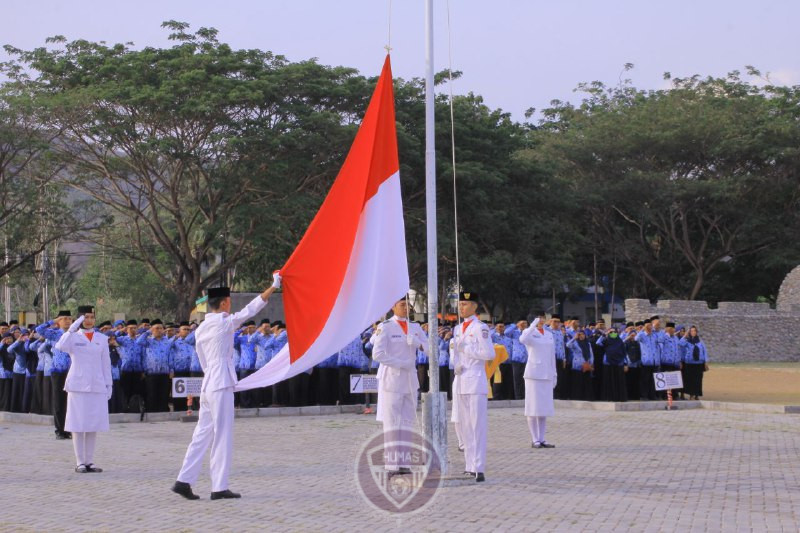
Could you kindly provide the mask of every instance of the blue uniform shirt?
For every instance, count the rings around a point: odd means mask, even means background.
[[[136,343],[136,340],[126,335],[118,335],[117,340],[119,347],[118,349],[121,360],[120,367],[122,372],[143,372],[142,353],[142,347]]]
[[[171,351],[170,355],[172,363],[172,370],[176,372],[191,372],[192,358],[196,355],[194,346],[195,342],[194,332],[190,332],[185,338],[181,338],[176,335],[171,340]],[[199,366],[199,358],[198,363]]]
[[[495,344],[500,344],[505,347],[509,357],[502,364],[510,364],[513,350],[513,343],[511,339],[494,331],[493,331],[491,335],[492,341]]]
[[[249,335],[243,333],[239,334],[239,346],[240,356],[238,370],[253,370],[255,366],[257,356],[255,344],[256,339],[255,334]]]
[[[590,340],[586,339],[589,357],[588,360],[584,359],[583,352],[579,344],[576,335],[566,343],[566,348],[571,352],[571,370],[582,371],[582,366],[584,362],[589,362],[589,364],[594,365],[593,351]]]
[[[60,374],[68,372],[71,364],[71,360],[69,354],[55,348],[55,345],[64,332],[60,329],[54,329],[55,322],[52,320],[36,327],[36,332],[51,343],[52,362],[51,373],[55,373]]]
[[[253,336],[253,340],[255,347],[256,356],[255,363],[255,370],[259,369],[266,365],[272,358],[274,354],[275,335],[271,334],[264,334],[258,331]]]
[[[52,345],[49,341],[45,340],[40,344],[38,349],[38,353],[40,360],[43,360],[43,366],[44,376],[47,377],[51,376],[52,370]]]
[[[659,366],[659,350],[658,348],[659,334],[653,332],[648,335],[644,329],[636,335],[635,339],[639,344],[641,351],[641,362],[642,366]]]
[[[8,351],[14,355],[13,374],[26,374],[27,362],[27,352],[25,348],[25,342],[20,340],[16,340],[8,347]]]
[[[362,368],[363,364],[363,347],[360,334],[356,338],[351,341],[343,348],[338,353],[337,367]]]
[[[449,367],[449,349],[450,341],[439,337],[438,346],[438,367]]]
[[[565,345],[564,336],[560,329],[556,330],[551,329],[549,326],[545,326],[545,329],[551,333],[553,337],[554,341],[555,354],[557,361],[564,361],[566,358],[566,349]]]
[[[679,342],[679,346],[682,348],[683,356],[683,362],[686,364],[704,364],[708,362],[708,358],[707,349],[701,340],[696,345],[691,343],[687,339],[687,337],[682,337]],[[695,345],[698,349],[698,359],[694,360],[694,349]]]
[[[663,365],[669,365],[675,367],[680,366],[681,360],[681,351],[678,345],[678,337],[664,333],[660,338],[659,349],[660,347],[660,363]]]
[[[510,355],[512,362],[521,363],[527,363],[528,354],[526,348],[518,341],[521,333],[515,324],[506,327],[505,332],[505,336],[511,340],[512,348]]]
[[[153,338],[149,331],[139,336],[135,342],[142,348],[144,372],[149,375],[158,375],[169,374],[171,369],[170,351],[171,345],[171,340],[163,336],[159,339]]]

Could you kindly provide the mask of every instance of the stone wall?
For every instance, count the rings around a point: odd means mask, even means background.
[[[695,325],[708,349],[711,362],[738,362],[787,361],[800,362],[800,304],[787,297],[778,309],[771,309],[768,304],[737,302],[720,302],[717,309],[710,309],[705,301],[664,300],[652,305],[648,300],[631,299],[625,300],[626,320],[638,321],[657,315],[661,317],[662,326],[669,321],[688,326]],[[790,276],[797,274],[800,282],[800,268],[793,270]],[[800,298],[800,290],[791,296]]]

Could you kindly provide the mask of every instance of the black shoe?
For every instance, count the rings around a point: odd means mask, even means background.
[[[463,445],[459,445],[458,447],[458,451],[462,452],[464,451],[464,447]]]
[[[485,480],[485,478],[484,473],[482,473],[480,472],[476,474],[475,481],[478,482],[484,482]]]
[[[92,464],[94,463],[90,463],[84,466],[86,467],[87,472],[92,473],[99,473],[103,472],[103,468],[96,467]]]
[[[222,491],[212,492],[210,498],[211,500],[222,499],[228,499],[241,498],[241,494],[233,492],[227,489]]]
[[[87,468],[87,466],[83,464],[76,466],[75,471],[77,473],[88,473],[89,471]]]
[[[67,440],[69,437],[61,433],[56,433],[55,437],[57,441],[58,440]]]
[[[199,499],[198,495],[194,494],[189,483],[182,482],[176,481],[171,490],[176,493],[179,494],[185,498],[190,500],[194,500]]]
[[[64,432],[63,434],[66,439],[72,439],[72,434],[69,432]]]
[[[540,444],[542,448],[555,448],[555,445],[550,444],[545,442],[541,442]]]

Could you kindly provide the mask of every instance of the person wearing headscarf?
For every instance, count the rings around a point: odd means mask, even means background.
[[[574,400],[591,401],[594,397],[594,389],[591,376],[595,366],[594,355],[590,340],[586,336],[584,329],[578,329],[572,338],[567,342],[566,347],[569,351],[571,356],[570,398]]]
[[[604,359],[605,367],[603,377],[603,400],[617,402],[625,402],[628,398],[628,390],[626,382],[626,375],[630,364],[627,354],[626,346],[635,344],[638,349],[638,344],[632,340],[630,344],[624,342],[615,329],[611,328],[602,336],[597,339],[596,343],[604,347]]]
[[[684,391],[694,400],[699,400],[699,397],[703,395],[703,373],[708,370],[708,356],[706,347],[699,336],[698,330],[696,326],[692,326],[687,334],[678,342],[683,351],[684,375]]]

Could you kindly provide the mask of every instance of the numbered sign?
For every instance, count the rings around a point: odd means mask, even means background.
[[[177,377],[172,379],[172,398],[182,398],[191,395],[195,398],[200,396],[202,382],[203,378],[197,377]]]
[[[673,389],[682,389],[683,387],[682,375],[680,371],[674,371],[670,372],[658,372],[654,373],[655,389],[658,391]]]
[[[376,375],[368,374],[354,374],[350,376],[350,393],[378,393],[378,381]]]

